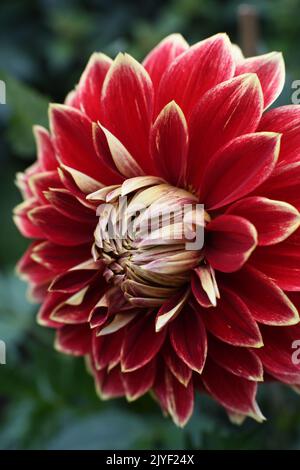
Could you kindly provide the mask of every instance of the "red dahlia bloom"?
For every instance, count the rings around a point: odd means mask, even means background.
[[[35,239],[19,263],[19,273],[30,282],[32,297],[43,304],[38,315],[38,323],[56,329],[56,348],[64,353],[87,357],[101,398],[125,396],[133,401],[150,390],[165,411],[182,427],[192,414],[195,390],[205,391],[223,406],[231,418],[238,421],[249,415],[260,422],[264,418],[256,402],[257,384],[270,378],[300,389],[300,365],[292,360],[293,342],[300,338],[298,307],[300,303],[300,216],[300,106],[287,106],[265,111],[283,89],[284,65],[281,54],[273,53],[246,59],[224,34],[215,35],[190,47],[179,34],[165,38],[140,64],[127,54],[119,54],[114,61],[102,54],[93,54],[76,88],[68,95],[65,105],[50,105],[50,133],[39,126],[35,127],[38,161],[16,179],[25,201],[15,209],[15,221],[23,236]],[[116,219],[121,215],[120,196],[128,196],[127,218],[134,203],[143,203],[145,208],[133,217],[142,229],[119,239],[103,239],[101,228],[109,219],[107,207],[115,209]],[[178,215],[184,204],[204,203],[204,246],[196,250],[186,250],[184,235],[172,240],[165,234],[170,229],[179,234],[185,224],[195,231],[195,223],[180,219]],[[161,233],[145,230],[147,212],[159,209],[166,212],[171,208],[175,214]]]

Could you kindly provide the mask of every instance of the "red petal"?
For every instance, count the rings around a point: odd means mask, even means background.
[[[188,44],[180,34],[171,34],[165,38],[152,50],[150,52],[143,61],[143,65],[149,74],[152,80],[154,90],[157,90],[162,76],[174,59],[183,52],[189,48]]]
[[[300,374],[300,363],[293,363],[292,357],[295,350],[293,347],[293,342],[300,339],[300,325],[298,325],[282,328],[268,327],[266,326],[262,327],[262,333],[264,341],[264,347],[259,351],[257,353],[263,363],[264,367],[268,372],[273,373],[273,372],[281,374]]]
[[[238,75],[249,72],[256,73],[260,81],[262,87],[264,98],[264,108],[265,108],[272,104],[280,94],[283,88],[285,80],[285,70],[284,61],[281,53],[277,52],[272,52],[270,53],[245,59],[239,62],[237,65],[235,74]]]
[[[32,175],[29,179],[29,185],[32,192],[37,198],[42,205],[48,202],[45,196],[44,192],[50,189],[50,187],[55,188],[61,188],[62,184],[58,174],[57,170],[55,171],[51,171],[43,172]]]
[[[121,362],[122,366],[122,371],[127,372],[133,371],[140,368],[152,360],[161,348],[165,338],[166,330],[164,329],[159,332],[155,332],[155,317],[151,311],[149,314],[143,315],[127,327],[125,338],[123,346]]]
[[[194,405],[194,394],[193,383],[191,380],[187,386],[182,385],[166,368],[165,374],[166,372],[165,382],[166,380],[166,398],[168,411],[177,426],[184,427],[190,418],[192,414]]]
[[[257,388],[257,383],[253,381],[249,381],[245,379],[232,374],[220,367],[212,361],[208,361],[204,371],[202,379],[205,386],[209,393],[223,406],[230,411],[250,416],[258,421],[263,421],[264,418],[261,413],[255,400]]]
[[[208,309],[199,307],[198,313],[204,322],[208,331],[221,340],[234,346],[239,346],[260,348],[263,345],[260,331],[248,308],[244,302],[231,290],[222,288],[220,299],[216,307]]]
[[[273,133],[255,133],[242,136],[230,142],[227,146],[216,153],[209,163],[203,176],[203,184],[200,194],[200,198],[204,203],[208,209],[215,209],[228,204],[246,195],[257,187],[268,178],[275,166],[278,156],[280,145],[280,135]]]
[[[101,119],[100,101],[102,88],[105,77],[112,63],[112,59],[101,53],[93,53],[81,77],[76,91],[78,94],[78,98],[80,101],[82,111],[93,121],[96,121]]]
[[[50,112],[50,122],[51,130],[55,147],[61,162],[66,165],[76,169],[91,177],[97,179],[106,185],[111,183],[108,178],[106,172],[106,168],[97,156],[93,146],[92,131],[92,123],[84,114],[77,110],[64,105],[51,105]]]
[[[251,381],[263,381],[263,370],[262,363],[254,352],[248,348],[234,347],[217,340],[216,338],[210,337],[209,340],[209,357],[221,367],[233,374]]]
[[[49,293],[43,303],[38,313],[37,317],[37,321],[39,325],[55,328],[61,328],[61,324],[51,319],[50,317],[52,313],[56,306],[60,304],[62,301],[66,299],[67,295],[59,293]]]
[[[213,268],[223,272],[232,272],[238,270],[246,262],[256,246],[257,240],[257,233],[254,226],[248,221],[242,217],[230,215],[221,215],[213,220],[208,224],[207,229],[205,252],[205,256]]]
[[[97,392],[99,393],[101,399],[105,400],[124,396],[125,392],[123,383],[122,378],[122,374],[118,365],[110,371],[101,370],[95,373],[96,385]]]
[[[53,144],[49,133],[46,129],[41,126],[34,126],[33,130],[36,141],[37,149],[37,154],[38,160],[41,166],[42,170],[47,171],[56,170],[58,165],[58,161],[57,161]]]
[[[287,240],[275,245],[257,248],[251,258],[251,264],[271,278],[281,288],[288,291],[296,291],[300,290],[300,231],[298,228]]]
[[[300,223],[300,214],[294,207],[284,202],[271,200],[263,197],[254,197],[245,198],[231,205],[227,211],[227,213],[237,215],[245,218],[251,222],[255,227],[258,233],[258,245],[270,245],[275,244],[289,237],[298,227]]]
[[[67,270],[83,262],[89,258],[91,253],[91,249],[90,245],[82,245],[74,247],[69,247],[60,245],[56,245],[50,242],[46,241],[40,243],[34,247],[32,254],[33,259],[37,262],[51,269],[59,272]]]
[[[91,230],[89,225],[82,224],[64,216],[50,206],[41,206],[30,211],[30,219],[42,232],[44,237],[55,243],[68,246],[72,246],[82,244],[92,240],[93,236],[93,232]]]
[[[35,238],[40,239],[44,238],[44,232],[39,227],[35,225],[29,217],[29,212],[33,209],[39,206],[38,202],[35,198],[31,198],[33,199],[27,200],[15,207],[13,219],[17,227],[22,235],[29,238]]]
[[[185,181],[186,166],[187,162],[188,142],[188,130],[186,121],[183,113],[176,103],[172,100],[160,113],[155,122],[151,132],[150,141],[152,156],[160,175],[164,177],[169,182],[174,185],[183,185]]]
[[[91,331],[87,323],[82,325],[68,325],[64,326],[57,331],[55,343],[55,348],[59,351],[68,354],[79,356],[85,355],[89,353],[91,348]]]
[[[102,93],[103,119],[103,125],[114,135],[118,138],[141,167],[148,174],[153,175],[153,165],[149,158],[148,140],[153,106],[153,88],[150,78],[144,68],[130,56],[126,54],[119,54],[115,60],[108,73],[104,82]]]
[[[262,93],[259,81],[256,75],[252,74],[246,74],[223,83],[208,91],[200,100],[195,108],[191,118],[189,127],[190,131],[190,146],[188,166],[188,182],[193,185],[195,189],[199,188],[203,175],[204,170],[213,154],[233,139],[244,134],[254,132],[256,129],[261,117],[263,100]]]
[[[100,370],[106,367],[112,368],[118,364],[120,360],[121,352],[122,345],[124,336],[124,329],[122,329],[110,335],[97,336],[95,330],[93,333],[92,347],[93,355],[94,362],[97,369]]]
[[[161,79],[159,90],[157,111],[159,112],[170,101],[175,100],[184,112],[187,117],[199,99],[206,91],[218,84],[232,77],[234,73],[234,65],[229,38],[224,34],[218,34],[209,38],[194,45],[174,60]]]
[[[101,271],[103,270],[101,265],[99,265],[99,271],[96,269],[81,269],[79,264],[79,267],[72,268],[72,269],[64,272],[55,278],[51,284],[49,290],[70,293],[76,292],[92,282],[94,277]]]
[[[258,130],[263,131],[268,131],[277,132],[282,134],[279,158],[279,163],[291,163],[299,161],[300,145],[300,107],[297,105],[288,105],[273,109],[272,109],[263,115]]]
[[[163,352],[163,356],[166,364],[169,369],[179,382],[185,386],[188,384],[192,376],[192,369],[183,362],[173,349],[171,345],[165,345]]]
[[[185,307],[175,321],[170,324],[170,339],[173,347],[177,355],[193,370],[201,374],[204,366],[207,354],[207,341],[206,330],[200,315],[191,308],[189,307]]]
[[[41,284],[51,280],[55,275],[57,273],[57,269],[52,270],[45,266],[36,262],[32,257],[34,250],[39,245],[36,243],[30,245],[21,258],[18,262],[16,269],[19,275],[30,282],[37,283]]]
[[[62,214],[80,223],[88,224],[91,226],[91,230],[93,230],[97,224],[98,218],[95,211],[87,207],[80,203],[78,199],[71,194],[68,190],[64,189],[52,189],[44,193],[47,201],[56,209]]]
[[[286,165],[281,165],[275,169],[271,176],[259,187],[255,190],[255,194],[268,197],[268,198],[287,202],[300,210],[300,193],[299,189],[300,179],[300,161]]]
[[[122,378],[127,400],[132,401],[137,399],[149,391],[149,390],[153,385],[155,377],[156,369],[154,359],[143,367],[137,370],[130,372],[122,373]]]
[[[267,276],[249,265],[246,265],[238,272],[224,278],[225,283],[237,292],[237,294],[247,306],[252,316],[257,322],[265,324],[282,326],[291,325],[299,322],[299,316],[297,310],[284,292]]]

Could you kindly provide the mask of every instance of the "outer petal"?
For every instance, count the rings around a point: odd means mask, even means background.
[[[208,209],[216,209],[232,202],[244,196],[252,191],[268,178],[275,166],[278,157],[280,145],[280,134],[272,133],[255,133],[242,136],[232,141],[225,147],[215,154],[207,166],[203,176],[203,185],[200,192],[200,197]]]
[[[251,264],[271,278],[281,288],[288,291],[300,291],[300,231],[298,228],[287,240],[275,245],[264,247],[258,247],[255,251],[251,259]]]
[[[245,303],[231,290],[222,288],[221,297],[216,307],[209,309],[199,307],[198,313],[202,318],[207,329],[215,336],[221,340],[234,346],[239,346],[260,348],[263,345],[261,335],[258,327]]]
[[[92,131],[92,123],[84,114],[77,110],[68,106],[55,104],[50,106],[50,125],[55,147],[61,162],[66,165],[76,169],[87,175],[100,181],[105,184],[111,183],[107,176],[107,168],[97,156],[93,146]]]
[[[271,200],[263,197],[254,197],[245,198],[231,205],[227,211],[227,213],[243,217],[250,221],[255,227],[258,233],[258,245],[270,245],[278,243],[289,237],[299,226],[300,222],[300,214],[293,206],[284,202]]]
[[[239,271],[226,277],[222,282],[234,289],[236,293],[247,306],[250,311],[251,315],[257,322],[270,325],[285,326],[295,324],[299,322],[299,317],[297,309],[282,290],[270,279],[264,274],[248,264]]]
[[[58,164],[55,153],[54,147],[49,133],[46,129],[39,125],[33,127],[34,135],[36,140],[37,148],[37,157],[42,169],[46,171],[56,170]]]
[[[81,224],[69,218],[64,216],[50,206],[42,206],[32,209],[29,214],[30,219],[34,225],[41,229],[44,237],[55,243],[68,246],[72,246],[82,244],[90,241],[91,243],[93,234],[90,229],[90,225]]]
[[[207,354],[207,339],[205,327],[200,315],[190,307],[185,307],[178,317],[170,326],[170,339],[173,347],[176,353],[182,360],[188,366],[193,370],[201,374],[204,366]]]
[[[281,374],[297,374],[300,382],[300,363],[297,364],[292,361],[292,356],[295,349],[293,349],[293,344],[294,340],[299,340],[300,336],[300,324],[285,328],[263,327],[262,329],[262,333],[264,340],[264,348],[257,352],[257,353],[262,361],[265,369],[270,373]]]
[[[150,137],[150,141],[152,157],[161,176],[174,185],[183,185],[185,181],[188,147],[188,130],[185,117],[179,106],[173,101],[166,105],[157,118],[152,129]]]
[[[154,89],[157,90],[162,76],[169,66],[178,55],[185,51],[189,48],[188,44],[183,37],[179,34],[171,34],[162,40],[146,57],[143,62],[143,64],[149,75],[151,77]]]
[[[232,77],[234,73],[234,64],[231,52],[231,47],[229,39],[226,34],[218,34],[209,38],[194,45],[176,59],[164,74],[160,83],[157,109],[158,113],[170,100],[175,100],[184,112],[187,117],[199,99],[205,92],[219,83]]]
[[[59,351],[68,354],[79,356],[85,355],[89,353],[91,348],[91,331],[87,323],[82,325],[67,325],[60,328],[57,332],[55,343],[55,348]]]
[[[214,153],[233,139],[244,134],[254,132],[261,118],[263,99],[261,87],[258,79],[255,74],[246,74],[223,83],[208,91],[200,100],[194,110],[189,124],[190,134],[190,145],[188,167],[188,182],[198,189],[202,179],[204,170]]]
[[[280,94],[283,88],[285,80],[285,67],[283,58],[281,53],[277,52],[272,52],[270,53],[245,59],[239,62],[236,67],[236,76],[248,72],[252,72],[257,74],[261,84],[264,96],[264,108],[266,108],[273,103]]]
[[[127,372],[133,371],[142,367],[153,359],[160,349],[165,339],[166,330],[164,329],[160,332],[155,332],[155,325],[152,311],[149,314],[141,316],[138,320],[130,324],[127,328],[123,346],[121,359],[122,371]]]
[[[255,194],[277,200],[284,201],[292,205],[300,211],[300,193],[299,189],[300,179],[300,162],[296,162],[294,163],[285,165],[281,165],[275,169],[271,176],[260,186],[255,190]]]
[[[76,91],[80,104],[81,110],[93,121],[101,120],[101,113],[100,102],[103,83],[106,75],[113,61],[107,56],[101,53],[94,53],[90,58],[88,63],[81,77]]]
[[[65,271],[87,260],[90,256],[91,249],[89,244],[72,247],[57,245],[47,241],[43,241],[37,245],[35,245],[33,250],[31,256],[36,262],[41,264],[49,268],[49,269],[56,270],[60,272]]]
[[[265,113],[262,117],[258,130],[263,131],[269,131],[281,133],[282,135],[280,151],[278,163],[282,163],[286,164],[300,161],[299,160],[300,146],[300,105],[288,105],[272,109]]]
[[[220,367],[214,361],[208,361],[203,374],[203,383],[210,394],[223,406],[232,412],[249,416],[260,422],[264,420],[264,418],[259,409],[255,399],[257,388],[256,382],[247,380],[232,374]]]
[[[137,162],[147,174],[152,175],[154,171],[153,165],[149,158],[149,153],[148,142],[153,106],[153,89],[151,80],[144,68],[130,56],[126,54],[119,54],[110,69],[105,79],[102,92],[103,119],[102,122],[107,129],[118,138]]]
[[[192,375],[192,369],[184,362],[180,358],[176,353],[171,345],[165,345],[163,352],[163,356],[166,364],[169,369],[180,383],[181,383],[186,387],[191,379]]]
[[[166,398],[168,411],[172,417],[174,421],[178,426],[183,427],[187,422],[191,416],[193,411],[194,401],[194,395],[193,384],[191,380],[186,387],[179,382],[174,376],[173,374],[166,369],[166,374],[165,378],[166,384]]]
[[[248,348],[238,348],[219,341],[216,338],[210,337],[209,342],[210,346],[209,355],[219,366],[233,374],[251,381],[263,381],[263,365],[255,352]]]
[[[146,393],[153,385],[155,377],[156,370],[155,361],[153,360],[143,367],[135,371],[122,373],[122,378],[126,395],[127,400],[132,401],[137,399]]]
[[[223,272],[232,272],[240,269],[247,260],[255,248],[257,243],[257,233],[254,226],[244,218],[238,216],[228,215],[221,215],[208,224],[207,229],[205,252],[205,256],[213,268]]]
[[[107,367],[111,368],[118,364],[120,360],[122,344],[123,345],[124,331],[123,329],[109,335],[99,336],[96,335],[95,331],[93,332],[92,347],[93,357],[96,369],[99,370],[103,369]]]

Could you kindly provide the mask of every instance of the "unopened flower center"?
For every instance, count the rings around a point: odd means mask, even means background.
[[[95,233],[95,240],[93,248],[93,255],[95,260],[101,260],[105,263],[104,276],[107,282],[120,286],[128,300],[134,299],[134,303],[138,304],[140,299],[142,306],[147,298],[147,305],[158,306],[189,281],[191,272],[203,259],[202,251],[204,236],[204,226],[209,217],[205,212],[202,205],[198,203],[196,196],[184,190],[168,185],[158,178],[150,177],[138,177],[127,180],[120,186],[104,188],[89,196],[89,199],[100,201],[97,211],[99,220]]]

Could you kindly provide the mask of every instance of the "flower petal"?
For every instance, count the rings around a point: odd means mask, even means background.
[[[50,206],[41,206],[34,209],[32,209],[29,214],[30,219],[34,225],[38,227],[42,232],[44,237],[54,243],[69,246],[79,245],[92,240],[93,234],[90,229],[89,225],[81,224],[69,218],[64,216]]]
[[[181,35],[182,34],[171,34],[165,38],[153,49],[150,52],[143,61],[143,65],[149,74],[151,78],[153,85],[154,89],[157,90],[162,76],[172,62],[173,62],[176,57],[189,48],[189,45]]]
[[[281,288],[288,291],[300,291],[300,231],[298,228],[289,238],[278,244],[264,247],[258,247],[253,254],[251,258],[251,264],[271,278]]]
[[[210,358],[224,369],[233,374],[251,381],[263,381],[263,367],[261,362],[255,352],[247,348],[238,348],[217,340],[216,338],[210,337],[209,342],[210,347],[209,352]]]
[[[163,352],[164,361],[169,369],[179,382],[185,386],[187,386],[191,379],[192,375],[192,369],[183,362],[174,350],[171,345],[165,345]]]
[[[156,369],[154,360],[152,360],[143,367],[131,372],[122,372],[122,378],[127,400],[129,401],[133,401],[139,398],[143,395],[148,392],[153,385],[155,377]]]
[[[200,197],[208,209],[216,209],[228,204],[248,194],[265,181],[272,172],[275,166],[278,157],[280,146],[280,134],[267,133],[257,133],[244,135],[235,139],[213,156],[206,168],[203,178],[203,185],[200,192]]]
[[[54,148],[51,137],[49,133],[46,129],[41,126],[36,125],[33,128],[35,138],[37,147],[37,157],[39,162],[41,166],[44,171],[49,171],[56,170],[58,163],[56,157]]]
[[[299,226],[300,222],[300,214],[293,206],[284,202],[271,200],[267,198],[256,196],[248,197],[236,202],[230,206],[226,213],[243,217],[251,222],[255,227],[258,233],[258,245],[270,245],[278,243],[289,237]]]
[[[96,154],[93,143],[92,134],[92,122],[82,113],[78,110],[64,105],[52,104],[50,107],[50,126],[55,148],[62,163],[78,170],[87,175],[100,181],[105,184],[111,184],[106,166],[101,161]]]
[[[190,132],[190,144],[188,166],[188,181],[197,190],[198,190],[203,177],[204,170],[214,153],[220,149],[233,139],[244,134],[254,132],[256,129],[261,117],[263,100],[261,87],[258,79],[255,74],[245,74],[222,83],[207,92],[199,101],[195,108],[190,120],[189,126]]]
[[[101,120],[101,113],[100,102],[103,83],[106,75],[113,61],[109,57],[102,53],[93,53],[81,77],[76,91],[80,104],[81,110],[93,121]]]
[[[186,166],[187,162],[188,142],[188,130],[185,117],[179,106],[173,101],[164,107],[155,122],[151,131],[150,141],[152,157],[161,176],[174,185],[183,185],[185,181]]]
[[[160,332],[156,332],[153,315],[151,311],[149,314],[143,315],[127,327],[122,352],[121,363],[123,372],[130,372],[142,367],[153,359],[160,349],[165,339],[166,330],[164,329]]]
[[[170,341],[176,353],[186,365],[196,372],[201,373],[205,364],[207,353],[207,339],[205,327],[200,315],[190,307],[185,307],[175,321],[171,323],[169,328],[170,334]]]
[[[297,309],[282,290],[267,276],[248,264],[238,271],[238,272],[225,277],[222,281],[237,292],[237,294],[247,306],[252,316],[257,322],[269,325],[284,326],[295,324],[299,322],[299,317]]]
[[[216,364],[212,360],[208,361],[204,371],[202,379],[205,386],[209,393],[223,406],[232,412],[249,416],[259,422],[263,421],[265,419],[261,413],[255,400],[257,390],[257,386],[256,382],[247,380],[232,374]]]
[[[177,425],[183,428],[191,416],[193,411],[194,403],[194,395],[193,384],[191,380],[187,386],[182,385],[167,368],[165,372],[167,409],[176,425]]]
[[[232,77],[234,73],[234,65],[229,38],[226,34],[218,34],[194,45],[176,59],[172,63],[163,76],[159,85],[157,111],[159,112],[166,104],[173,100],[180,106],[187,118],[200,97],[208,90],[218,84]]]
[[[76,356],[80,356],[85,355],[89,353],[91,348],[91,330],[87,324],[80,325],[66,325],[57,330],[55,342],[55,349],[66,354],[70,354]]]
[[[154,168],[149,156],[149,149],[148,142],[153,106],[153,88],[150,77],[143,67],[129,55],[120,53],[116,58],[111,67],[105,79],[102,92],[102,96],[103,116],[102,123],[113,135],[119,139],[146,174],[153,175]]]
[[[217,306],[212,309],[208,309],[199,307],[198,312],[204,322],[207,329],[210,332],[219,339],[234,346],[254,347],[259,348],[263,346],[262,339],[260,331],[247,306],[233,291],[223,287],[221,290],[220,300],[218,302]]]
[[[246,262],[256,246],[257,240],[257,233],[255,228],[250,222],[243,218],[238,216],[225,214],[217,217],[207,225],[207,231],[205,249],[205,256],[213,268],[220,271],[229,273],[238,270]]]
[[[262,87],[264,98],[264,108],[266,108],[272,104],[280,94],[283,88],[285,80],[285,67],[282,53],[278,52],[272,52],[263,55],[247,58],[241,61],[237,65],[235,74],[238,75],[250,72],[257,74]]]
[[[287,105],[270,110],[263,115],[258,128],[259,131],[266,131],[277,132],[282,134],[279,158],[278,163],[282,163],[287,164],[299,161],[300,145],[300,109],[299,105]]]

